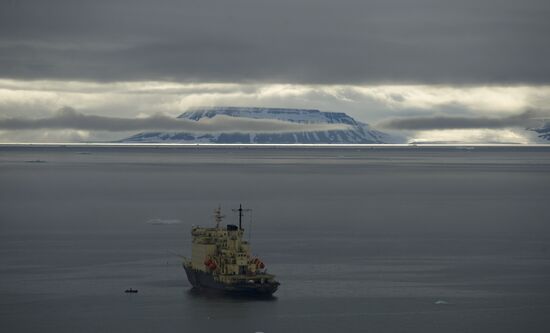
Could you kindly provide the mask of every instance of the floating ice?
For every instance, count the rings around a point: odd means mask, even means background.
[[[151,219],[147,221],[148,224],[155,225],[170,225],[177,224],[181,223],[181,221],[177,219]]]

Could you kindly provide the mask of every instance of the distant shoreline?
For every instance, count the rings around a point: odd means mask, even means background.
[[[447,147],[452,148],[500,147],[504,148],[508,147],[521,148],[550,148],[550,144],[512,144],[508,143],[500,144],[494,143],[490,144],[428,143],[424,144],[420,143],[408,144],[224,144],[202,143],[99,143],[95,142],[93,143],[0,143],[0,148],[20,147],[37,148],[252,148],[296,148],[294,149],[306,148],[367,148],[443,148]]]

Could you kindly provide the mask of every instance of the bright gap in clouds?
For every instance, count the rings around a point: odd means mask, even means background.
[[[71,107],[84,114],[117,117],[147,117],[159,112],[175,117],[191,107],[202,106],[240,106],[312,108],[324,111],[345,112],[359,121],[376,124],[392,118],[423,117],[507,117],[519,114],[531,109],[546,110],[550,102],[550,86],[531,85],[511,86],[453,86],[431,85],[331,85],[275,84],[186,83],[153,81],[104,83],[77,81],[58,81],[44,80],[32,81],[0,79],[0,117],[24,117],[37,118],[50,116],[63,107]],[[515,142],[530,141],[530,136],[517,129],[469,130],[435,130],[403,132],[412,139],[427,138],[433,141],[485,140],[488,136],[507,143],[515,135],[520,137]],[[113,140],[122,138],[112,134],[94,131],[41,130],[37,131],[4,131],[0,133],[0,141],[44,141]]]

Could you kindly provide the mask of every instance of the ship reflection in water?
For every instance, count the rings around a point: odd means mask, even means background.
[[[191,299],[210,301],[219,302],[219,301],[234,302],[256,302],[254,301],[263,302],[273,302],[279,299],[273,294],[263,294],[241,293],[224,292],[219,290],[206,288],[199,288],[193,287],[188,289],[187,289],[185,294]]]

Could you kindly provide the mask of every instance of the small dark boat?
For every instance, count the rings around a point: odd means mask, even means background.
[[[131,289],[127,289],[126,288],[125,293],[138,293],[138,291],[139,290],[135,289],[129,288]]]

